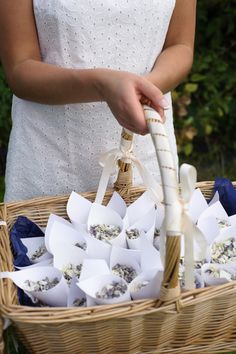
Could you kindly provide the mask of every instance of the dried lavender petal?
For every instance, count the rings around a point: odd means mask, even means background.
[[[43,245],[41,246],[35,251],[31,257],[32,262],[33,261],[37,259],[47,252],[47,250],[45,246]]]
[[[84,241],[84,243],[80,243],[78,242],[74,245],[77,247],[81,248],[82,250],[86,250],[87,249],[87,245]]]
[[[112,284],[109,284],[103,287],[100,291],[96,292],[95,296],[99,299],[111,299],[119,297],[123,295],[127,290],[127,285],[123,283],[114,281],[113,280]]]
[[[87,302],[86,298],[80,298],[82,299],[77,298],[79,299],[75,299],[73,303],[74,306],[79,307],[85,307],[87,303]]]
[[[102,224],[99,224],[95,225],[91,225],[89,230],[90,234],[96,238],[96,239],[107,242],[108,243],[119,235],[121,231],[121,229],[119,226],[113,225]]]
[[[129,266],[123,265],[119,264],[114,265],[112,269],[113,274],[117,275],[124,279],[127,283],[130,283],[137,275],[137,274],[134,268]]]
[[[126,234],[129,239],[137,239],[140,235],[140,233],[138,229],[134,228],[135,229],[126,230]]]
[[[49,290],[58,284],[59,282],[58,278],[56,276],[51,282],[48,277],[45,277],[44,279],[37,281],[27,280],[24,282],[26,291],[38,291],[43,292]]]
[[[70,285],[71,279],[72,281],[73,276],[76,276],[78,279],[80,276],[82,268],[82,264],[76,265],[74,265],[70,263],[69,264],[62,268],[63,275],[64,277]]]

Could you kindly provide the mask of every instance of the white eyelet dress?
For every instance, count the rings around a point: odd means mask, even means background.
[[[60,106],[39,104],[13,97],[12,115],[13,125],[10,137],[6,171],[6,185],[5,202],[22,200],[40,196],[65,194],[75,190],[79,192],[96,190],[101,173],[101,168],[98,162],[101,154],[119,146],[121,128],[105,102],[67,105]],[[118,70],[123,70],[142,75],[151,71],[156,59],[162,50],[169,24],[175,4],[175,0],[43,0],[33,0],[33,5],[41,52],[43,61],[60,67],[81,69],[94,68],[108,68]],[[134,150],[136,155],[156,178],[159,179],[159,171],[152,142],[150,136],[139,136],[135,135]],[[172,109],[166,112],[166,124],[172,150],[177,165],[177,153],[173,126]],[[134,175],[134,185],[143,183],[136,169]],[[167,93],[166,98],[170,103],[171,97]]]

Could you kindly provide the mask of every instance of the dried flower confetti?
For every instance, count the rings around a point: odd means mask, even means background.
[[[127,285],[123,283],[115,281],[114,280],[112,284],[109,284],[103,287],[100,291],[96,292],[96,297],[99,299],[111,299],[119,297],[123,295],[127,290]]]
[[[58,278],[54,278],[51,282],[48,277],[45,277],[44,279],[37,281],[27,280],[24,282],[26,291],[38,291],[43,292],[49,290],[58,284],[59,282]]]
[[[46,253],[47,251],[46,247],[43,245],[41,246],[35,251],[31,257],[32,262],[33,261],[37,259]]]
[[[112,270],[113,274],[117,275],[124,279],[127,283],[130,283],[137,275],[137,274],[134,268],[129,266],[119,264],[118,262],[116,265],[112,267]]]
[[[96,225],[91,225],[89,230],[90,234],[96,238],[96,239],[107,242],[108,243],[119,235],[121,231],[121,229],[119,226],[103,224],[98,224]]]

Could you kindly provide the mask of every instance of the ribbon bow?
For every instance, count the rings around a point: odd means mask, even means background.
[[[103,169],[98,188],[96,197],[95,202],[101,204],[104,197],[105,193],[108,183],[110,175],[116,170],[118,159],[130,164],[131,160],[137,168],[139,172],[145,186],[151,193],[153,198],[155,202],[159,202],[160,203],[163,199],[163,194],[162,189],[158,183],[157,183],[153,177],[143,165],[139,159],[133,154],[132,149],[132,144],[127,144],[125,143],[121,145],[120,149],[113,149],[109,151],[102,155],[99,162]]]
[[[185,269],[185,289],[195,289],[194,278],[194,240],[199,247],[198,260],[202,260],[205,258],[205,254],[207,246],[207,242],[203,234],[200,230],[192,220],[189,214],[188,207],[190,201],[195,188],[197,177],[196,169],[192,166],[187,164],[183,164],[180,168],[180,180],[181,190],[182,218],[182,225],[181,230],[184,235],[185,245],[184,255]]]

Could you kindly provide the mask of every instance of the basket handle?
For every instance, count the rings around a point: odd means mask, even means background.
[[[160,170],[163,190],[164,194],[165,214],[164,228],[166,232],[166,241],[165,268],[160,297],[160,302],[172,301],[180,296],[180,290],[178,277],[179,277],[180,244],[182,207],[179,198],[179,188],[176,168],[174,164],[173,157],[170,147],[168,137],[165,130],[165,126],[162,121],[160,115],[154,110],[148,106],[144,106],[145,117],[155,148]]]

